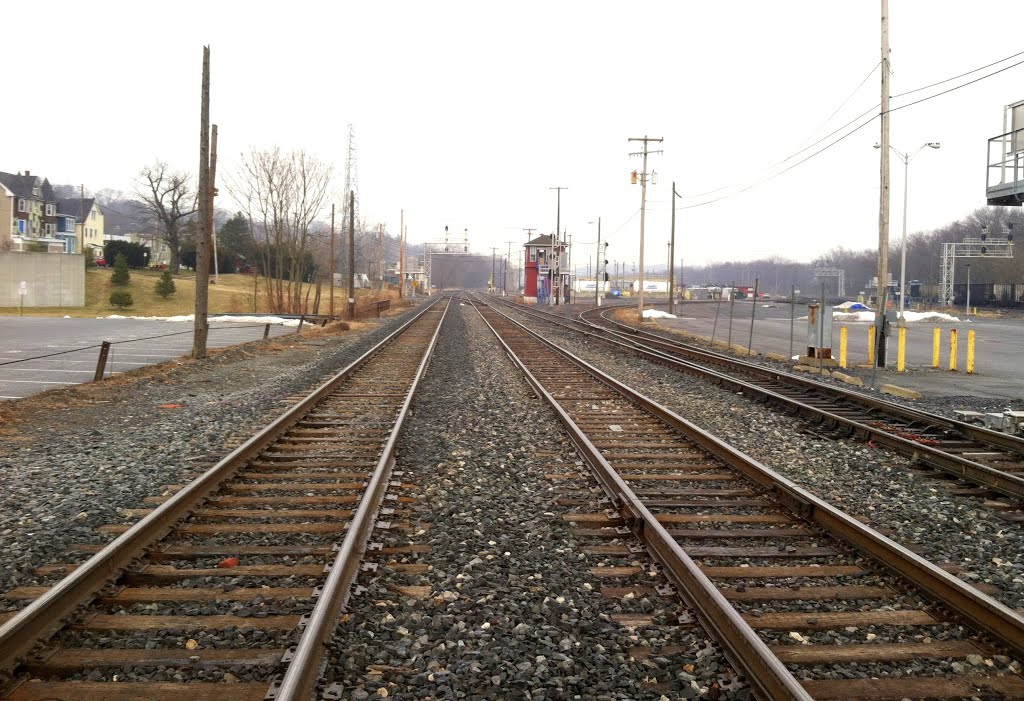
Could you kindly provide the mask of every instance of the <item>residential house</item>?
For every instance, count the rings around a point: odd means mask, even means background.
[[[8,222],[10,227],[8,231],[11,243],[11,251],[36,251],[58,253],[67,251],[66,239],[57,236],[58,219],[56,198],[49,181],[32,175],[28,170],[23,175],[0,172],[0,183],[5,187],[4,192],[10,192],[13,205],[13,212]]]
[[[68,230],[74,234],[78,247],[75,252],[84,252],[87,248],[92,249],[95,255],[102,256],[105,237],[104,211],[94,198],[70,198],[61,200],[58,204],[58,212],[61,217],[72,218],[72,228]]]
[[[14,214],[16,206],[16,197],[13,192],[4,184],[0,181],[0,251],[7,251],[11,249],[12,245],[11,237],[14,220]]]

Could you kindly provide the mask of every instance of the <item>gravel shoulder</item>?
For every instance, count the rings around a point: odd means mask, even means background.
[[[144,497],[160,494],[166,485],[188,480],[204,467],[200,464],[225,453],[286,409],[286,398],[317,386],[375,344],[415,312],[411,311],[376,322],[358,323],[349,331],[280,338],[215,352],[202,362],[182,359],[128,373],[112,381],[66,388],[0,404],[0,540],[6,549],[0,561],[0,590],[44,582],[32,572],[39,565],[68,560],[67,550],[72,544],[101,542],[111,539],[95,531],[99,525],[127,522],[122,509],[144,507]]]

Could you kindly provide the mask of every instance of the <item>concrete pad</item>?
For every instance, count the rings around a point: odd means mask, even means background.
[[[830,377],[831,375],[830,371],[826,369],[813,366],[798,364],[793,367],[793,370],[800,372],[804,372],[812,374],[819,374],[825,377]]]
[[[881,388],[882,393],[891,395],[907,399],[922,399],[923,395],[918,391],[889,384],[884,384]]]
[[[859,377],[848,375],[842,372],[834,371],[832,374],[832,378],[854,386],[863,386],[863,380]]]

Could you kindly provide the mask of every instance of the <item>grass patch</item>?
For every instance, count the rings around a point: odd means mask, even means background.
[[[64,316],[92,318],[119,314],[129,316],[167,316],[186,315],[194,312],[195,298],[195,274],[190,272],[172,276],[177,291],[169,298],[161,298],[154,289],[163,271],[156,270],[132,270],[129,284],[123,288],[131,293],[135,304],[124,309],[112,306],[109,301],[111,291],[115,288],[110,282],[112,269],[93,269],[85,271],[85,305],[81,307],[65,307],[25,308],[24,315],[46,317]],[[254,276],[240,274],[221,274],[218,283],[209,286],[209,314],[238,313],[268,313],[266,302],[262,299],[266,281],[260,278],[258,295],[254,294]],[[397,300],[397,291],[380,291],[360,289],[356,291],[357,306],[389,298]],[[336,315],[347,314],[347,289],[335,286],[334,305]],[[321,290],[320,313],[327,313],[329,306],[329,287],[323,286]],[[302,295],[304,299],[308,288],[310,305],[315,295],[315,285],[302,285]],[[18,307],[0,308],[0,315],[19,315]]]

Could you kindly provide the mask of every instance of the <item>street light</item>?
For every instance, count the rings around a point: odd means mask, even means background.
[[[898,316],[901,322],[904,318],[904,299],[906,256],[907,216],[907,202],[908,182],[909,162],[926,147],[940,149],[940,142],[927,142],[912,153],[902,153],[890,145],[890,148],[903,163],[905,168],[903,214],[901,249],[901,263],[899,297],[899,312]],[[880,144],[875,143],[874,148],[881,148]],[[885,281],[880,282],[884,285]]]

